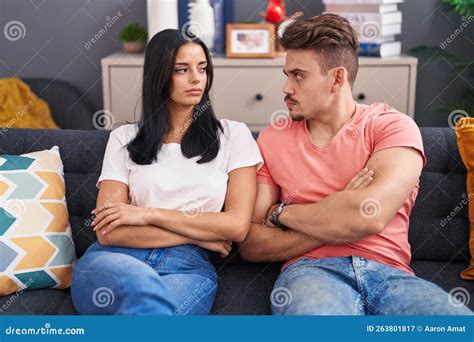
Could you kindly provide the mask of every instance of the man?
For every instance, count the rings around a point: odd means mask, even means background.
[[[282,39],[282,45],[288,50],[284,72],[288,78],[284,87],[285,99],[292,119],[285,125],[276,127],[268,126],[260,134],[258,142],[265,164],[258,172],[258,195],[250,232],[241,246],[241,255],[249,261],[286,261],[272,293],[272,313],[279,315],[387,315],[472,314],[466,306],[460,306],[438,286],[415,276],[409,266],[411,255],[408,239],[409,216],[419,190],[419,179],[425,160],[420,132],[412,119],[385,104],[361,105],[352,99],[352,88],[358,69],[358,43],[356,33],[345,19],[332,13],[294,22],[287,28]],[[373,180],[367,185],[353,189],[344,187],[357,172],[366,167],[374,172]]]

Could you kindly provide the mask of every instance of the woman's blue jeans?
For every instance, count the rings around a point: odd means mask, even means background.
[[[76,263],[73,270],[71,293],[74,306],[80,314],[97,315],[207,315],[210,311],[213,304],[217,288],[217,279],[215,270],[210,261],[210,252],[195,245],[182,245],[168,248],[142,249],[104,246],[96,241]]]

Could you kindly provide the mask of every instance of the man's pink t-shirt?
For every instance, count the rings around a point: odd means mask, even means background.
[[[260,132],[257,142],[264,160],[264,165],[257,173],[258,182],[281,187],[280,201],[287,201],[292,204],[305,204],[318,202],[331,194],[342,191],[353,177],[365,167],[371,155],[380,150],[393,147],[410,147],[419,151],[423,159],[423,165],[426,164],[420,130],[411,118],[382,103],[377,103],[370,105],[356,104],[356,112],[343,126],[325,148],[319,148],[314,144],[308,131],[306,121],[288,121],[286,126],[278,127],[268,126]],[[288,261],[282,269],[302,257],[315,258],[341,257],[355,255],[413,273],[410,267],[411,253],[408,238],[409,217],[419,190],[419,183],[413,189],[409,197],[394,217],[380,234],[375,234],[354,242],[343,244],[326,244],[300,257]]]

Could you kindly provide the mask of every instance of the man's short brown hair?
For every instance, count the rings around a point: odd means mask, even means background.
[[[285,31],[282,38],[282,46],[288,50],[296,49],[307,50],[312,50],[318,53],[321,70],[324,75],[331,69],[337,67],[342,66],[347,69],[349,82],[352,87],[356,77],[358,69],[358,54],[359,44],[356,31],[352,27],[346,19],[338,15],[329,13],[305,19],[298,20],[288,26]]]

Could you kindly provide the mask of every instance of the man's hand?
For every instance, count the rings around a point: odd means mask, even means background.
[[[374,173],[373,171],[366,167],[353,177],[347,185],[344,190],[357,190],[366,187],[373,181],[373,177]]]

